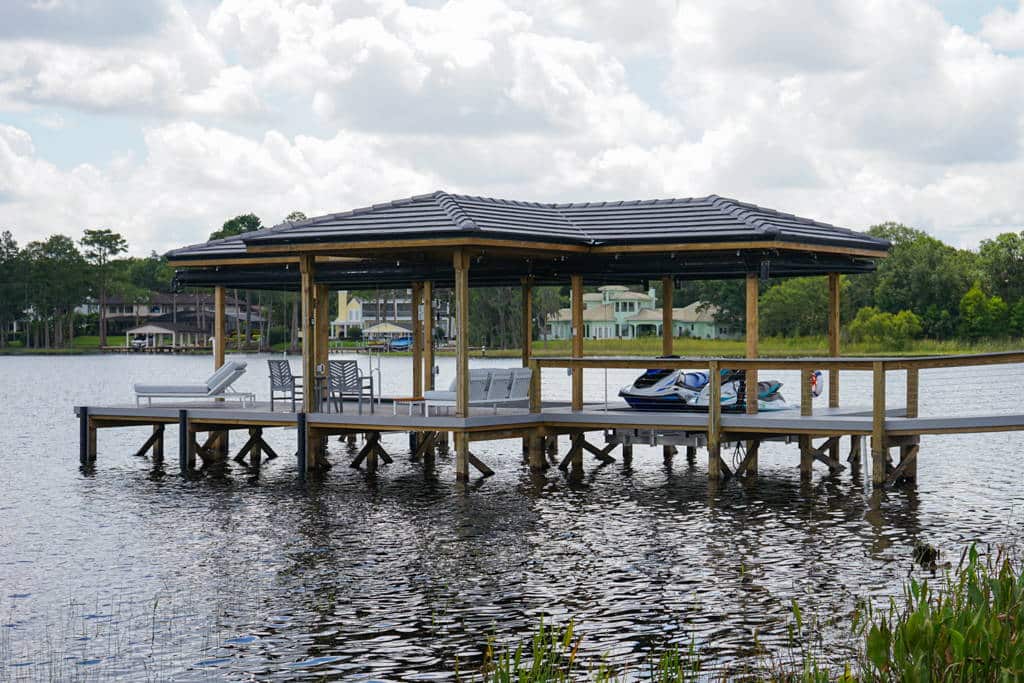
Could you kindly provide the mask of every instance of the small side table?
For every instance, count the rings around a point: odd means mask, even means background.
[[[423,407],[425,399],[422,397],[399,397],[392,400],[393,414],[397,416],[397,411],[399,404],[406,404],[408,407],[408,415],[412,416],[414,407],[417,406]]]

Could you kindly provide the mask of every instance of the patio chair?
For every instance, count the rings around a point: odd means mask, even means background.
[[[303,398],[303,388],[300,377],[293,375],[289,361],[285,359],[268,359],[270,382],[270,410],[274,411],[275,392],[285,394],[279,398],[286,399],[290,398],[293,413],[296,408],[296,400]]]
[[[374,413],[374,383],[371,376],[362,374],[358,366],[358,362],[353,360],[329,360],[328,392],[329,400],[335,404],[339,412],[343,412],[345,396],[356,396],[358,401],[358,411],[360,415],[363,411],[362,405],[363,396],[369,394],[370,413]]]
[[[239,392],[232,387],[233,383],[245,373],[246,361],[228,361],[212,374],[203,384],[160,385],[134,384],[137,407],[143,397],[147,399],[148,405],[152,405],[152,398],[182,398],[191,399],[231,397],[239,399],[243,406],[247,403],[255,403],[255,396],[250,392]]]

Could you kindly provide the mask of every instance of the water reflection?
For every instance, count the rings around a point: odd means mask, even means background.
[[[302,676],[368,676],[409,680],[473,667],[489,635],[501,643],[517,641],[542,616],[577,619],[583,656],[634,667],[650,649],[694,639],[718,662],[739,668],[785,648],[792,599],[799,600],[806,614],[820,614],[833,650],[844,645],[844,622],[860,597],[896,594],[913,565],[911,548],[919,540],[938,546],[951,558],[970,540],[1018,538],[1023,494],[1006,460],[1019,446],[1019,434],[925,439],[918,486],[876,492],[855,469],[831,477],[818,466],[811,482],[800,481],[795,449],[767,443],[761,452],[758,476],[709,486],[705,456],[664,459],[660,448],[634,446],[634,455],[602,466],[588,454],[579,482],[555,466],[538,475],[523,465],[519,441],[474,444],[474,450],[497,474],[457,485],[450,450],[413,462],[405,435],[384,437],[394,462],[373,473],[348,467],[360,445],[347,439],[330,441],[331,469],[301,482],[294,474],[294,431],[268,430],[264,436],[282,456],[255,468],[232,459],[207,466],[192,480],[177,476],[177,463],[134,457],[147,429],[105,430],[95,466],[77,470],[77,428],[69,406],[90,401],[98,390],[119,397],[140,373],[186,376],[206,367],[204,358],[144,358],[4,359],[19,399],[0,401],[4,488],[0,511],[9,522],[0,529],[0,679],[108,677],[293,679]],[[66,406],[54,407],[50,385],[67,384]],[[176,453],[175,435],[168,434],[167,453]]]

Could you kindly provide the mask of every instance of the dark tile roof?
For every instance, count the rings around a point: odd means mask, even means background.
[[[303,220],[169,252],[168,257],[198,258],[245,254],[245,245],[293,244],[323,242],[353,242],[388,239],[439,238],[472,235],[486,237],[595,246],[612,246],[628,244],[775,241],[886,251],[890,243],[852,230],[714,195],[698,198],[576,203],[537,203],[437,192]]]

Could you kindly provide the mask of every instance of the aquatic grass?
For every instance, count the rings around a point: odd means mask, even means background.
[[[908,580],[902,602],[891,601],[888,610],[875,610],[869,604],[865,607],[863,620],[858,626],[865,638],[863,670],[865,680],[1003,681],[1024,679],[1024,574],[1020,561],[1004,548],[982,556],[973,544],[966,552],[955,572],[947,573],[938,587],[934,589],[928,581]]]
[[[815,615],[808,621],[796,599],[792,601],[787,648],[781,653],[766,655],[756,670],[738,672],[724,669],[710,670],[704,666],[701,652],[692,644],[687,651],[673,644],[648,656],[641,678],[657,682],[750,680],[805,683],[919,681],[1024,681],[1024,563],[1007,546],[982,555],[974,544],[964,551],[958,566],[944,574],[935,588],[928,580],[906,579],[902,599],[891,599],[886,609],[878,609],[863,601],[854,612],[850,628],[856,647],[847,657],[830,656],[823,634],[826,626]],[[476,678],[458,679],[497,683],[562,682],[584,678],[603,683],[636,679],[638,671],[617,671],[604,661],[589,669],[577,658],[582,637],[572,621],[562,628],[548,626],[542,619],[527,648],[522,643],[513,649],[495,650],[493,639],[488,642],[482,666]]]

